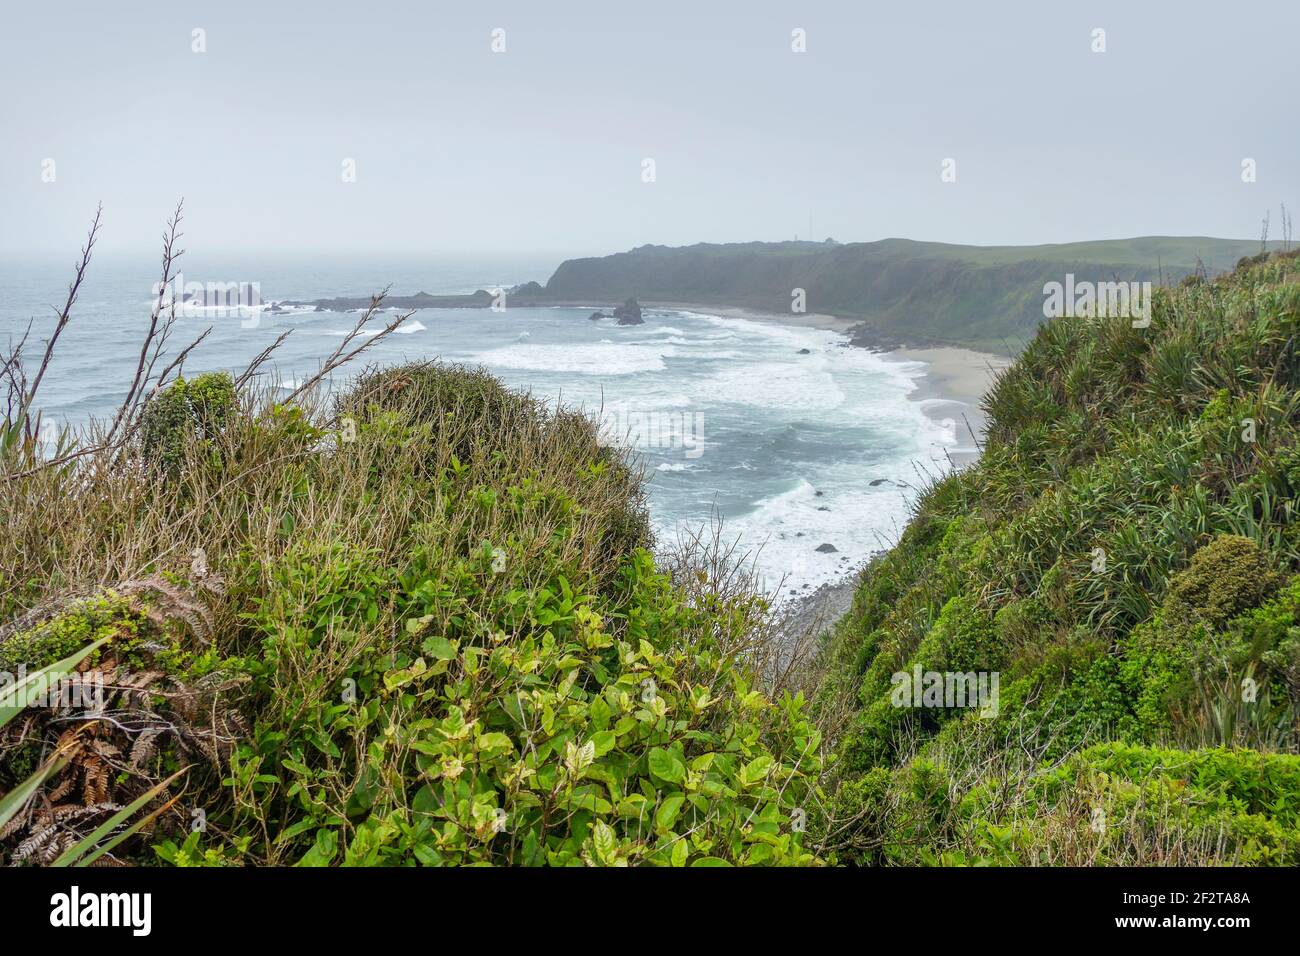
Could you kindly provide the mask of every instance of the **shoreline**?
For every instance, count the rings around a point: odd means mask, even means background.
[[[947,449],[953,468],[964,468],[979,458],[986,425],[981,401],[997,374],[1012,363],[1011,357],[958,346],[893,344],[896,340],[860,335],[863,320],[822,313],[773,312],[749,307],[655,300],[640,303],[643,310],[653,312],[687,312],[769,324],[834,332],[844,337],[843,347],[866,349],[890,361],[923,366],[917,373],[908,372],[912,385],[906,396],[932,422],[951,431],[957,441]],[[794,642],[813,630],[821,634],[835,625],[850,609],[864,571],[883,552],[875,551],[862,556],[839,577],[799,596],[787,590],[772,597],[778,599],[774,609],[784,643]],[[573,301],[519,304],[519,308],[609,309],[609,302]]]
[[[983,399],[998,374],[1012,363],[1012,358],[962,348],[945,346],[932,348],[902,348],[884,354],[904,360],[924,363],[926,367],[921,375],[914,379],[915,387],[907,397],[921,405],[921,411],[934,422],[946,426],[950,423],[956,430],[957,445],[948,452],[954,466],[963,467],[978,459],[988,423],[982,405]]]
[[[694,303],[656,301],[642,304],[643,309],[654,311],[680,311],[837,332],[846,336],[848,347],[865,348],[888,359],[923,365],[921,372],[913,377],[913,388],[907,395],[932,422],[954,430],[957,443],[947,452],[954,468],[965,468],[979,458],[987,423],[981,402],[998,374],[1014,361],[1011,357],[955,346],[907,346],[882,349],[854,339],[852,331],[860,322],[820,313],[775,313],[740,307],[724,307]],[[842,576],[802,596],[789,595],[774,608],[778,638],[788,653],[812,637],[817,638],[829,631],[850,611],[862,577],[872,562],[883,552],[874,552],[865,556]]]
[[[683,311],[804,328],[812,328],[846,334],[848,347],[866,349],[887,358],[925,364],[925,370],[913,379],[915,385],[907,398],[922,405],[921,411],[936,424],[955,423],[957,446],[949,452],[954,464],[961,467],[977,459],[986,427],[986,417],[981,406],[982,400],[997,374],[1013,363],[1011,357],[958,346],[905,346],[886,348],[865,344],[850,334],[861,321],[820,313],[775,313],[744,307],[703,305],[696,303],[656,301],[642,304],[643,309],[655,311]]]

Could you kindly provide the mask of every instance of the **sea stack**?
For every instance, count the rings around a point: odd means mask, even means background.
[[[617,319],[618,325],[631,325],[644,324],[641,309],[635,298],[628,298],[622,306],[616,307],[613,311],[613,317]]]

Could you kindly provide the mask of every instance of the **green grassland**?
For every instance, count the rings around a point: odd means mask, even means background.
[[[861,862],[1180,863],[1300,863],[1300,575],[1300,416],[1300,370],[1295,351],[1300,322],[1300,260],[1293,254],[1250,264],[1214,282],[1194,277],[1158,293],[1151,327],[1134,329],[1129,320],[1063,319],[1046,324],[986,397],[989,430],[981,461],[930,488],[900,542],[865,573],[853,607],[829,640],[819,711],[834,716],[839,778],[828,826],[834,857]],[[994,717],[955,707],[899,707],[891,697],[891,675],[919,666],[927,671],[1000,673],[1000,705]]]
[[[1176,281],[1200,270],[1211,276],[1232,269],[1241,258],[1260,252],[1260,242],[1199,237],[1143,237],[1056,245],[984,247],[891,239],[867,243],[810,242],[699,244],[687,247],[644,246],[618,255],[565,261],[546,284],[545,295],[558,301],[620,301],[631,295],[643,302],[683,302],[790,312],[793,288],[805,289],[807,310],[862,320],[861,339],[867,344],[950,344],[1013,353],[1027,342],[1043,319],[1043,284],[1063,281],[1068,272],[1088,281]]]

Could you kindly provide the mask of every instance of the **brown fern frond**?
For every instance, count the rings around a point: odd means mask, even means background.
[[[72,773],[64,773],[55,788],[48,794],[47,799],[52,803],[56,802],[64,798],[72,789],[74,782],[76,776]]]
[[[38,822],[43,824],[52,823],[60,823],[66,826],[102,814],[116,812],[122,808],[119,804],[109,802],[86,806],[75,804],[65,804],[44,809],[38,816]]]
[[[83,801],[87,806],[107,801],[109,789],[109,779],[110,769],[108,764],[98,756],[93,754],[86,757],[83,762],[84,773],[83,784]]]
[[[145,578],[126,582],[118,589],[121,594],[138,598],[142,595],[152,595],[152,600],[138,601],[142,613],[164,633],[168,625],[177,620],[184,622],[193,636],[201,643],[207,644],[213,629],[212,615],[208,607],[194,595],[167,580],[159,574]],[[204,578],[204,585],[220,594],[220,582]]]
[[[11,836],[29,824],[30,813],[18,813],[12,818],[2,827],[0,827],[0,842],[6,840]]]
[[[158,738],[164,733],[162,729],[151,728],[141,733],[133,743],[129,758],[131,767],[137,769],[143,767],[153,756],[157,749]]]
[[[39,865],[49,865],[69,846],[77,840],[75,834],[63,831],[54,823],[36,830],[16,847],[11,860],[11,865],[19,865],[30,861]]]

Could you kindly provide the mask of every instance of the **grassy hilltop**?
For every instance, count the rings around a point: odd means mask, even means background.
[[[1175,281],[1202,268],[1211,275],[1232,269],[1240,258],[1259,252],[1260,242],[1193,237],[1146,237],[1054,245],[985,247],[890,239],[868,243],[809,242],[702,244],[685,247],[644,246],[618,255],[564,261],[545,286],[545,296],[558,301],[620,301],[631,295],[643,302],[683,302],[789,312],[793,288],[806,289],[808,310],[863,320],[859,336],[865,344],[947,343],[1000,352],[1015,351],[1029,339],[1043,319],[1043,284],[1072,274],[1090,281]]]
[[[0,474],[0,512],[7,546],[0,554],[0,671],[56,665],[81,687],[103,682],[108,721],[58,700],[0,708],[0,794],[36,796],[0,827],[0,856],[8,862],[50,863],[137,798],[160,805],[154,828],[117,848],[123,859],[180,864],[803,864],[815,859],[787,822],[820,772],[821,739],[797,701],[760,682],[767,608],[738,578],[711,573],[707,551],[654,562],[641,480],[620,455],[599,444],[594,422],[511,392],[484,372],[420,364],[367,373],[330,409],[271,403],[214,373],[176,382],[145,406],[137,442],[33,473],[30,456],[13,453]],[[89,658],[57,665],[91,646]]]
[[[1158,294],[1151,327],[1134,329],[1128,320],[1060,319],[1047,324],[986,398],[990,432],[979,464],[939,482],[926,493],[899,544],[870,568],[828,647],[828,677],[818,702],[839,743],[829,841],[840,860],[887,863],[1300,863],[1300,503],[1300,260],[1293,254],[1250,264],[1214,282],[1194,277]],[[895,707],[893,674],[921,671],[1001,674],[997,714],[954,707]]]

